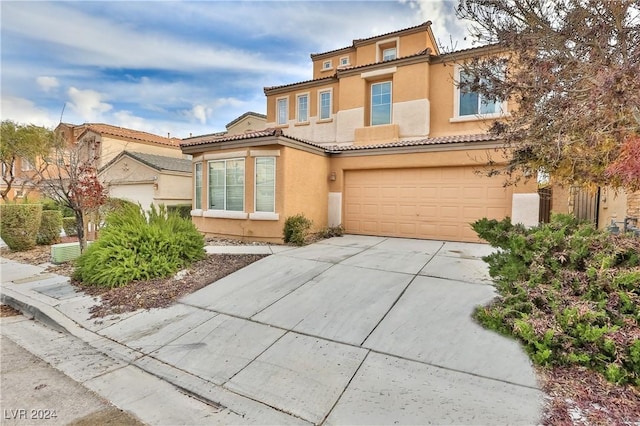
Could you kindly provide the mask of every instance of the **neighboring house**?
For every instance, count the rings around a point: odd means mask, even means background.
[[[194,136],[190,134],[189,138],[182,139],[183,141],[194,142],[200,140],[210,140],[214,138],[219,138],[243,134],[265,129],[266,115],[250,111],[245,113],[228,123],[225,131],[202,135]]]
[[[382,35],[354,41],[344,48],[311,55],[314,79],[265,89],[267,101],[266,130],[234,135],[214,135],[185,139],[181,145],[183,153],[192,155],[194,179],[193,221],[203,233],[280,242],[285,218],[300,213],[313,220],[316,229],[342,224],[346,233],[462,241],[479,241],[469,223],[483,217],[501,219],[508,216],[515,222],[534,225],[539,221],[539,194],[535,178],[519,185],[504,187],[502,177],[487,178],[487,170],[505,165],[500,140],[486,133],[492,122],[510,112],[511,104],[483,102],[481,95],[459,91],[456,82],[465,78],[458,64],[477,55],[500,54],[496,47],[483,47],[442,54],[438,50],[429,23]]]
[[[181,140],[177,138],[165,137],[141,131],[100,123],[88,123],[77,125],[60,123],[55,130],[58,134],[62,134],[67,142],[75,144],[88,144],[97,146],[97,152],[93,153],[98,159],[97,168],[100,168],[124,151],[138,152],[177,158],[184,158],[179,146]]]
[[[98,178],[106,183],[110,196],[140,203],[143,208],[148,209],[151,204],[160,205],[191,204],[192,199],[191,194],[192,166],[191,160],[136,152],[123,151],[98,171]]]
[[[125,198],[141,204],[145,209],[151,204],[191,204],[191,169],[186,167],[190,162],[179,148],[180,139],[160,136],[136,130],[99,123],[87,123],[79,125],[62,123],[54,130],[63,136],[68,143],[88,147],[88,154],[95,159],[100,179],[106,186],[111,197]]]

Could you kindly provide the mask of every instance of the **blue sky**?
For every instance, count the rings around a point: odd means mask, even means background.
[[[1,21],[1,118],[55,128],[63,111],[62,121],[73,123],[101,122],[159,134],[180,137],[223,131],[228,123],[246,111],[266,112],[265,86],[273,86],[307,80],[312,77],[312,64],[309,55],[348,46],[353,39],[364,38],[412,26],[430,20],[436,37],[447,47],[465,48],[472,44],[464,39],[465,25],[454,17],[455,0],[345,1],[108,1],[4,1],[0,3]]]

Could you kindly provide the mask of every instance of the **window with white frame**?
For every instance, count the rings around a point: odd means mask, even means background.
[[[296,110],[297,122],[300,123],[308,122],[309,102],[308,103],[309,98],[308,94],[302,94],[296,96]]]
[[[34,169],[33,165],[30,160],[26,158],[22,158],[21,161],[21,170],[24,171],[29,171]]]
[[[194,209],[202,209],[202,181],[203,176],[202,163],[195,163],[194,184]]]
[[[322,68],[323,70],[327,70],[332,68],[332,61],[330,60],[324,60],[322,64]]]
[[[332,90],[326,90],[319,92],[319,120],[325,120],[331,118],[332,102]]]
[[[279,98],[276,100],[277,106],[277,125],[283,125],[287,124],[288,120],[288,98]]]
[[[275,181],[276,159],[275,157],[257,157],[255,160],[255,212],[266,212],[275,213]]]
[[[208,208],[212,210],[239,211],[244,211],[244,193],[245,171],[245,159],[228,159],[228,160],[209,161],[209,195]]]
[[[371,114],[370,121],[371,125],[382,125],[391,123],[392,90],[392,83],[389,81],[383,82],[371,84]]]
[[[397,51],[395,46],[383,49],[382,54],[382,59],[383,61],[387,61],[396,59],[396,53]]]
[[[502,105],[503,103],[499,101],[487,99],[479,93],[471,91],[463,87],[456,87],[457,108],[456,113],[458,117],[486,115],[497,115],[501,113]],[[460,85],[471,82],[474,77],[460,68],[458,72],[458,80]]]
[[[349,57],[344,57],[340,58],[340,65],[341,67],[348,66],[350,64],[349,59]]]

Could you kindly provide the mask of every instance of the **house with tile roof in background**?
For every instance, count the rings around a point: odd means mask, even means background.
[[[313,66],[311,80],[264,89],[267,106],[266,129],[258,132],[186,139],[181,144],[182,151],[192,156],[194,179],[193,221],[203,233],[269,241],[281,241],[284,220],[300,212],[314,221],[315,228],[342,225],[347,233],[356,234],[464,241],[479,241],[469,224],[482,217],[500,219],[511,216],[513,222],[534,225],[539,223],[540,199],[536,178],[513,186],[505,186],[502,176],[488,177],[488,170],[507,165],[500,141],[488,133],[491,124],[516,106],[508,102],[487,102],[477,93],[461,91],[456,83],[466,78],[460,64],[476,56],[500,54],[498,47],[487,46],[446,53],[439,52],[429,22],[417,26],[365,39],[354,40],[348,47],[311,55]],[[567,199],[559,198],[553,207],[554,211],[569,211]]]
[[[110,197],[121,198],[138,203],[147,210],[151,204],[162,205],[191,204],[191,162],[189,156],[182,153],[179,147],[180,138],[165,137],[141,131],[100,123],[87,123],[76,125],[61,122],[54,131],[63,137],[68,143],[84,145],[92,148],[91,156],[96,158],[96,165],[99,179],[105,184]]]

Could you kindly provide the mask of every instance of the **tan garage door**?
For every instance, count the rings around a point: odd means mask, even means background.
[[[482,217],[501,219],[511,214],[511,189],[502,187],[503,180],[499,177],[491,178],[475,173],[478,169],[473,167],[445,167],[441,168],[393,169],[349,171],[345,172],[345,219],[344,224],[346,233],[433,239],[441,239],[455,241],[479,241],[478,237],[468,224]]]

